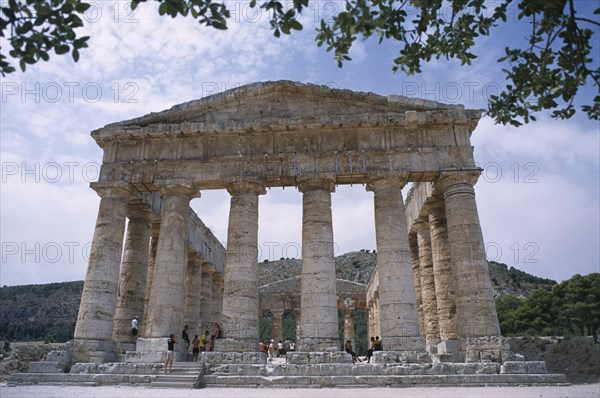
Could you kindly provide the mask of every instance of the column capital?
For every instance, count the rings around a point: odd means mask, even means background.
[[[367,183],[366,188],[367,192],[368,191],[376,192],[382,189],[395,188],[401,190],[406,185],[407,181],[407,176],[397,176],[395,177],[382,177],[370,178]]]
[[[335,192],[335,184],[334,180],[326,178],[316,178],[314,179],[307,179],[298,181],[298,190],[302,193],[309,192],[307,191],[324,190],[330,192]]]
[[[443,171],[438,179],[434,185],[436,189],[443,193],[446,190],[453,185],[464,184],[474,186],[478,179],[483,169],[476,168],[478,169],[462,170],[458,171]]]
[[[445,216],[445,205],[443,200],[438,198],[435,198],[435,199],[427,201],[424,206],[424,209],[427,214],[431,214],[435,216]]]
[[[153,215],[152,211],[143,203],[136,203],[132,204],[130,203],[127,207],[127,217],[130,219],[137,219],[146,221],[151,222],[151,218]]]
[[[428,241],[430,240],[430,230],[429,223],[427,222],[419,222],[414,224],[413,225],[412,229],[413,228],[417,235],[419,235],[424,239]]]
[[[266,192],[264,184],[262,183],[250,181],[241,181],[229,184],[228,183],[227,190],[230,194],[230,195],[234,196],[241,193],[248,193],[246,192],[254,193],[258,196],[259,195],[264,195]]]
[[[186,180],[180,180],[174,179],[172,180],[156,180],[155,183],[159,188],[161,196],[178,195],[182,195],[188,197],[191,201],[191,199],[200,197],[200,193],[198,188],[195,184],[190,181]]]
[[[102,181],[100,182],[94,182],[90,183],[90,187],[96,191],[101,198],[129,199],[134,197],[134,192],[131,187],[129,183],[117,182],[118,183],[110,182],[106,182]]]

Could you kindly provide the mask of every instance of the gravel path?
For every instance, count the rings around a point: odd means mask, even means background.
[[[538,387],[488,387],[406,388],[394,389],[390,388],[350,389],[279,389],[253,388],[249,389],[219,388],[211,388],[198,390],[164,389],[150,389],[145,387],[115,386],[89,387],[57,386],[26,386],[8,387],[4,384],[0,384],[0,398],[7,398],[52,398],[77,398],[81,397],[106,398],[157,397],[164,398],[197,397],[266,398],[363,398],[367,397],[386,398],[444,398],[448,397],[475,398],[530,398],[600,398],[600,383],[595,384],[577,385],[561,387],[552,386]]]

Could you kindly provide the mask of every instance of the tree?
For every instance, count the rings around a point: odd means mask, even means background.
[[[327,51],[332,51],[339,66],[351,59],[349,53],[354,41],[375,36],[379,41],[390,40],[398,44],[399,52],[393,63],[393,70],[413,74],[421,72],[422,63],[441,58],[459,60],[462,65],[469,65],[477,58],[474,49],[478,38],[489,36],[506,21],[509,10],[516,8],[518,21],[530,23],[530,35],[522,45],[506,47],[504,56],[498,60],[506,76],[507,86],[496,96],[491,96],[487,112],[497,123],[519,125],[535,119],[535,113],[552,109],[554,118],[568,119],[576,113],[574,102],[579,89],[589,81],[596,87],[600,87],[600,68],[593,68],[594,61],[591,57],[594,29],[600,26],[598,19],[587,15],[581,16],[576,7],[586,7],[585,1],[576,4],[575,0],[499,0],[487,3],[483,0],[344,0],[344,9],[327,21],[321,18],[315,38],[318,46],[326,45]],[[10,56],[19,60],[21,69],[40,60],[48,60],[50,50],[60,55],[71,51],[75,62],[79,57],[79,49],[87,46],[88,37],[77,38],[74,29],[82,25],[80,16],[90,5],[79,0],[9,0],[0,17],[0,37],[7,37],[11,48]],[[218,29],[226,29],[230,14],[225,1],[201,0],[154,0],[160,3],[158,13],[173,17],[190,15],[201,24]],[[309,4],[309,0],[294,0],[289,7],[278,0],[250,0],[249,7],[259,7],[269,13],[271,28],[275,37],[303,29],[299,17]],[[600,120],[600,95],[596,95],[591,103],[583,104],[580,109],[592,119]],[[4,54],[0,52],[0,72],[4,75],[15,70]],[[131,0],[133,9],[146,0]],[[600,7],[592,12],[600,14]]]

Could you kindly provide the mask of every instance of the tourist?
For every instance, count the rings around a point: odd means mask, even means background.
[[[198,337],[198,335],[195,335],[193,341],[192,339],[193,355],[193,361],[197,363],[198,357],[200,350],[199,348],[200,340]]]
[[[272,363],[275,349],[275,344],[273,339],[271,339],[267,349],[268,351],[268,359],[269,363]]]
[[[178,342],[177,342],[174,334],[171,334],[167,342],[167,357],[165,365],[165,373],[170,372],[172,372],[172,366],[174,358],[174,346],[178,344]]]
[[[182,340],[186,342],[185,352],[189,351],[190,341],[188,333],[188,325],[185,325],[181,336]]]
[[[285,353],[284,345],[282,340],[278,340],[280,341],[277,344],[277,357],[279,358],[285,356],[286,352]]]
[[[138,330],[138,320],[137,316],[133,318],[131,322],[132,328],[131,330],[132,342],[136,342],[137,338]]]
[[[200,350],[200,352],[206,352],[207,350],[207,345],[208,341],[209,331],[205,331],[205,334],[201,337],[199,346]]]
[[[373,351],[383,351],[382,342],[379,337],[380,336],[376,336],[375,339],[375,341]]]
[[[350,354],[351,354],[353,362],[354,363],[358,362],[362,362],[362,361],[353,350],[351,340],[346,340],[345,347],[345,351]]]
[[[260,358],[262,362],[264,357],[264,364],[268,363],[267,362],[267,347],[265,343],[261,340],[259,342],[259,350],[261,354]]]
[[[367,363],[370,363],[370,360],[373,354],[373,353],[375,346],[375,339],[372,335],[370,339],[371,343],[371,349],[370,347],[367,351],[367,355],[365,359],[366,361],[367,359]]]
[[[215,343],[216,337],[213,333],[213,335],[211,335],[210,340],[209,347],[208,351],[210,352],[214,352],[215,347]]]
[[[290,343],[290,351],[295,351],[295,342],[292,340]]]

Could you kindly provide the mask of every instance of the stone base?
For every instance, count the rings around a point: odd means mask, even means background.
[[[118,360],[117,348],[115,343],[113,341],[93,340],[72,340],[66,343],[66,348],[71,354],[70,363],[83,362],[92,362],[97,363],[110,362],[114,362]]]
[[[402,363],[406,364],[415,363],[430,363],[431,361],[430,355],[424,351],[374,351],[371,359],[371,363],[376,364],[395,364]]]
[[[348,353],[340,351],[332,352],[311,352],[295,351],[286,353],[287,364],[303,365],[310,364],[329,364],[333,363],[338,364],[349,364],[353,363],[352,356]]]
[[[511,353],[510,346],[507,339],[501,336],[483,336],[479,337],[469,337],[461,340],[461,347],[465,353],[465,358],[466,362],[496,362],[501,363],[507,360],[514,360],[515,354]]]
[[[398,336],[394,337],[385,337],[383,340],[383,346],[384,350],[389,351],[425,351],[425,342],[423,337],[417,336]]]
[[[304,352],[336,352],[341,350],[341,341],[336,338],[317,338],[301,337],[300,340],[298,349]]]
[[[67,373],[67,365],[61,362],[47,361],[45,362],[30,362],[29,367],[29,373]]]
[[[258,351],[259,345],[257,340],[251,339],[247,340],[229,339],[217,339],[215,342],[215,352],[237,352],[239,353],[254,352]]]
[[[216,352],[200,353],[199,362],[205,363],[210,365],[233,364],[264,364],[266,361],[266,355],[267,354],[255,351],[241,353],[235,352]]]
[[[460,342],[457,340],[445,340],[437,344],[437,354],[453,354],[459,352],[460,348]]]

